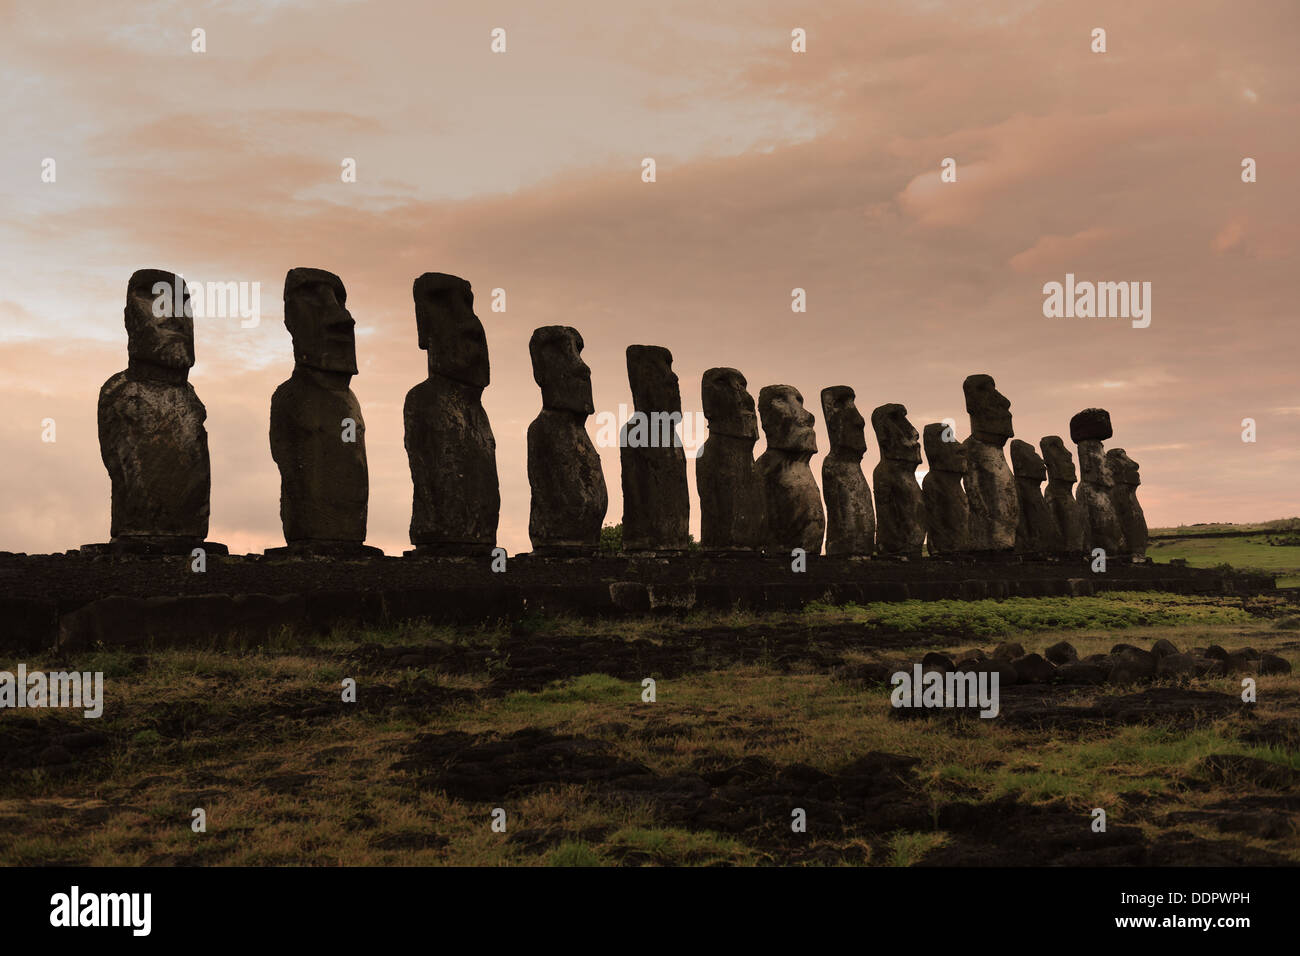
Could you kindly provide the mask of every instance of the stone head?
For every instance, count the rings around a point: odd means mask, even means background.
[[[483,326],[473,310],[473,295],[470,283],[460,277],[439,273],[425,273],[415,280],[413,286],[419,347],[428,352],[429,372],[468,385],[484,389],[489,383],[490,372],[487,342]]]
[[[805,409],[801,393],[790,385],[772,385],[761,388],[758,403],[759,413],[768,448],[809,456],[816,451],[815,417]]]
[[[1078,413],[1071,418],[1069,425],[1071,440],[1077,444],[1082,441],[1088,440],[1105,441],[1112,437],[1113,430],[1108,410],[1097,408],[1088,408]]]
[[[1046,436],[1040,440],[1040,447],[1049,478],[1053,480],[1065,480],[1072,484],[1077,481],[1077,474],[1072,456],[1060,436]]]
[[[924,426],[923,437],[925,456],[931,471],[965,474],[967,470],[967,451],[964,442],[956,440],[955,435],[949,440],[944,440],[945,433],[952,434],[948,425],[941,423],[931,423]]]
[[[985,374],[976,374],[967,377],[963,384],[967,412],[970,416],[972,434],[977,440],[1001,446],[1014,435],[1009,400],[998,391],[993,378]]]
[[[1083,482],[1104,488],[1111,488],[1113,483],[1101,441],[1085,439],[1079,443],[1078,448],[1080,474]]]
[[[529,348],[535,382],[541,387],[543,408],[569,411],[586,416],[594,412],[590,369],[580,355],[585,344],[579,332],[571,327],[559,326],[545,326],[535,330],[530,340]]]
[[[921,463],[921,447],[918,433],[908,420],[906,407],[896,403],[881,405],[873,410],[871,419],[882,458],[906,462],[915,465]]]
[[[146,269],[136,271],[129,280],[124,315],[125,325],[128,335],[128,356],[131,361],[176,370],[187,370],[194,365],[194,327],[188,292],[184,280],[172,272]],[[174,299],[177,287],[181,290],[180,301]]]
[[[1136,487],[1141,484],[1138,463],[1129,458],[1123,448],[1115,448],[1106,452],[1106,463],[1114,484],[1132,486]]]
[[[1032,480],[1041,483],[1046,479],[1047,473],[1044,461],[1030,443],[1018,439],[1011,441],[1010,452],[1012,470],[1015,477]]]
[[[702,378],[702,408],[712,434],[756,440],[758,436],[758,425],[755,402],[748,390],[746,378],[736,369],[719,367],[706,370]]]
[[[678,378],[672,367],[672,354],[668,349],[656,346],[632,345],[626,349],[627,370],[635,409],[648,412],[681,412],[681,398]]]
[[[323,371],[353,375],[357,374],[355,339],[355,322],[346,307],[346,291],[339,277],[327,271],[309,268],[293,268],[287,273],[284,289],[284,323],[292,337],[296,365]]]
[[[847,386],[833,386],[821,390],[821,403],[825,418],[831,449],[855,454],[860,457],[867,449],[865,434],[865,419],[856,407],[854,390]]]

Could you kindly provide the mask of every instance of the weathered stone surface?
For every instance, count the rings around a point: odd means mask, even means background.
[[[1156,676],[1165,679],[1196,676],[1197,670],[1196,658],[1187,654],[1176,653],[1163,656],[1158,659],[1156,669]],[[1211,662],[1222,666],[1221,662]]]
[[[1091,440],[1104,442],[1113,436],[1113,430],[1108,410],[1097,408],[1088,408],[1078,413],[1071,418],[1069,425],[1071,439],[1076,445],[1086,440]]]
[[[1037,653],[1032,653],[1016,658],[1011,661],[1019,678],[1018,682],[1023,684],[1034,683],[1045,683],[1051,681],[1056,673],[1057,667]]]
[[[1123,448],[1117,448],[1106,451],[1106,466],[1112,480],[1111,497],[1123,536],[1123,552],[1137,559],[1144,559],[1146,554],[1148,530],[1142,507],[1137,498],[1137,488],[1141,483],[1138,464],[1128,457]]]
[[[827,518],[826,553],[830,555],[871,555],[875,546],[875,518],[870,487],[862,470],[861,462],[866,450],[865,421],[855,404],[855,393],[849,386],[834,386],[821,390],[821,403],[826,420],[831,449],[822,464],[822,482]]]
[[[825,530],[825,515],[819,490],[809,465],[810,458],[816,451],[815,417],[805,409],[801,392],[788,385],[763,386],[759,396],[759,416],[767,442],[767,449],[755,464],[763,487],[770,545],[783,552],[802,547],[809,555],[820,554]]]
[[[1055,677],[1058,682],[1066,684],[1075,684],[1098,685],[1105,683],[1108,673],[1108,668],[1092,662],[1068,662],[1058,665]]]
[[[471,284],[456,276],[426,272],[413,283],[419,348],[428,352],[428,378],[408,391],[403,409],[405,444],[413,485],[413,501],[410,536],[418,554],[489,553],[495,543],[500,501],[494,437],[480,398],[491,377],[485,331],[473,308]]]
[[[681,400],[678,379],[672,368],[672,354],[665,347],[634,345],[627,347],[626,358],[634,408],[632,419],[620,430],[621,479],[623,500],[623,550],[628,551],[685,551],[689,543],[689,498],[685,452],[676,428],[681,421]]]
[[[753,447],[758,437],[758,425],[754,399],[748,391],[745,377],[735,369],[720,367],[706,370],[702,378],[702,407],[710,431],[696,459],[696,480],[701,512],[701,545],[704,550],[742,553],[761,549],[767,542],[766,511],[762,488],[753,457]]]
[[[950,427],[942,423],[926,424],[923,433],[924,448],[929,469],[922,483],[928,553],[933,556],[960,554],[969,550],[969,504],[962,482],[967,471],[966,446],[956,438]]]
[[[926,652],[921,661],[923,672],[934,670],[942,673],[946,673],[954,671],[956,667],[952,659],[948,656],[939,652]]]
[[[1264,676],[1288,674],[1292,672],[1292,666],[1287,660],[1277,655],[1269,653],[1263,653],[1259,659],[1259,673]]]
[[[1077,661],[1078,657],[1076,649],[1069,642],[1061,641],[1050,646],[1045,650],[1044,655],[1047,659],[1058,666]]]
[[[1015,660],[1013,659],[1025,656],[1025,651],[1022,645],[1017,642],[1002,642],[993,652],[992,657],[996,659]]]
[[[1059,436],[1046,436],[1039,441],[1049,481],[1043,498],[1053,519],[1062,552],[1066,554],[1078,554],[1084,551],[1086,534],[1085,519],[1079,503],[1075,500],[1073,487],[1078,479],[1073,459]]]
[[[1158,660],[1154,654],[1128,645],[1117,645],[1109,656],[1111,667],[1107,683],[1119,685],[1151,680],[1155,675]]]
[[[1121,554],[1123,539],[1122,530],[1111,495],[1113,483],[1105,458],[1102,440],[1086,436],[1111,433],[1109,414],[1101,409],[1087,409],[1071,418],[1071,435],[1085,436],[1077,439],[1081,481],[1075,496],[1084,520],[1085,533],[1084,550],[1089,552],[1100,547],[1109,557]]]
[[[1020,682],[1020,677],[1010,658],[1002,657],[993,657],[985,659],[968,659],[957,664],[956,668],[959,673],[979,673],[999,674],[999,687],[1009,687]]]
[[[1015,549],[1023,553],[1058,553],[1063,550],[1063,540],[1041,491],[1041,486],[1047,475],[1045,465],[1031,444],[1017,439],[1011,442],[1011,458],[1017,493],[1019,510]]]
[[[530,536],[535,553],[593,553],[599,546],[601,528],[608,506],[608,496],[599,456],[584,427],[585,419],[594,412],[590,369],[581,358],[583,339],[576,329],[560,326],[545,326],[534,331],[529,344],[535,381],[541,387],[543,408],[528,430],[527,441],[529,482],[531,487]]]
[[[136,271],[129,280],[124,315],[128,338],[128,368],[105,381],[98,399],[98,428],[101,456],[111,480],[111,545],[129,550],[151,550],[180,553],[202,545],[209,528],[210,488],[210,462],[205,424],[206,410],[186,378],[194,362],[193,320],[183,279],[172,273],[153,269]]]
[[[919,435],[906,417],[907,409],[902,404],[890,403],[875,408],[871,419],[882,459],[873,472],[877,525],[877,553],[890,556],[920,557],[924,539],[926,514],[921,489],[915,477],[916,467],[922,462]]]
[[[970,511],[970,539],[972,549],[978,551],[1009,551],[1014,548],[1019,516],[1019,505],[1014,481],[1002,450],[1007,441],[1014,435],[1009,401],[997,391],[993,377],[983,374],[967,376],[963,384],[967,410],[970,415],[971,434],[967,439],[967,474],[965,483]]]
[[[289,546],[360,546],[366,535],[368,499],[368,474],[365,447],[365,427],[359,403],[348,385],[356,370],[354,320],[346,306],[346,292],[339,277],[322,269],[293,268],[287,273],[284,290],[284,322],[293,339],[295,366],[292,376],[277,389],[271,401],[270,446],[281,475],[281,521]]]
[[[1178,648],[1171,641],[1162,638],[1153,643],[1151,651],[1158,659],[1171,655],[1179,653]]]

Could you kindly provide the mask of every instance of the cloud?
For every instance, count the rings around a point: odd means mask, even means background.
[[[189,53],[180,28],[111,34],[114,24],[163,22],[164,7],[87,8],[72,31],[20,10],[2,11],[10,142],[0,166],[12,214],[0,224],[8,255],[0,265],[0,388],[11,455],[0,473],[0,548],[62,549],[106,534],[108,490],[96,443],[95,393],[125,363],[121,300],[131,271],[153,265],[199,280],[261,282],[264,317],[255,330],[226,319],[199,323],[192,380],[207,408],[213,463],[213,535],[249,549],[279,543],[278,480],[266,437],[269,397],[293,363],[278,304],[285,271],[306,264],[341,274],[356,321],[371,478],[370,539],[393,553],[405,547],[411,492],[399,413],[405,392],[427,374],[415,344],[411,280],[426,270],[453,272],[472,281],[491,348],[493,382],[483,397],[497,437],[503,504],[500,539],[512,552],[527,549],[528,493],[523,433],[540,404],[526,350],[533,327],[572,324],[584,333],[598,411],[629,402],[624,348],[638,342],[672,349],[687,413],[699,410],[699,377],[714,364],[740,367],[753,387],[788,381],[812,397],[826,384],[854,385],[863,411],[893,401],[965,424],[962,378],[988,371],[1012,401],[1019,436],[1062,435],[1076,410],[1104,402],[1122,445],[1145,449],[1143,503],[1153,524],[1294,513],[1292,476],[1254,471],[1265,455],[1242,453],[1240,418],[1294,406],[1296,332],[1292,290],[1300,200],[1283,172],[1300,161],[1292,133],[1300,90],[1287,41],[1295,14],[1261,7],[1245,29],[1234,12],[1199,1],[1106,7],[1112,53],[1086,51],[1093,13],[1055,4],[936,5],[831,3],[799,11],[810,52],[789,52],[792,13],[781,3],[620,7],[505,5],[511,52],[488,53],[487,21],[472,6],[334,5],[308,17],[300,8],[210,10],[206,59]],[[1041,316],[1043,272],[1152,282],[1156,307],[1151,328]],[[621,517],[617,455],[603,453],[612,523]],[[39,447],[37,424],[48,414],[59,420],[58,445]],[[1240,155],[1260,159],[1260,182],[1239,182]],[[39,183],[39,159],[59,156],[59,183]],[[359,183],[339,182],[342,157],[358,158]],[[942,157],[958,159],[958,182],[937,182]],[[640,182],[642,156],[659,159],[658,182]],[[807,289],[809,312],[790,312],[791,288]],[[506,288],[508,311],[491,313],[488,291]],[[1261,429],[1261,445],[1288,440],[1281,429]]]

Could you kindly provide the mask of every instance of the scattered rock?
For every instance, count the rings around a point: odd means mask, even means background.
[[[1185,678],[1194,676],[1197,670],[1196,659],[1187,654],[1175,653],[1159,657],[1156,669],[1156,676],[1166,679],[1173,678]]]
[[[1269,653],[1264,653],[1259,660],[1259,674],[1264,675],[1290,674],[1292,670],[1291,664],[1279,656]]]
[[[1044,653],[1047,660],[1058,666],[1077,661],[1079,657],[1076,650],[1069,642],[1061,641],[1047,648]]]
[[[1110,669],[1094,662],[1068,662],[1058,667],[1056,671],[1056,678],[1058,682],[1066,684],[1080,684],[1097,685],[1105,683]]]
[[[946,655],[936,652],[929,652],[923,656],[921,663],[923,671],[938,670],[945,673],[951,672],[955,670],[955,665],[951,658]]]
[[[994,659],[1013,660],[1017,658],[1025,656],[1025,650],[1021,644],[1014,642],[1002,642],[994,651],[992,656]]]
[[[1171,655],[1179,654],[1178,649],[1173,643],[1166,639],[1159,639],[1153,645],[1151,651],[1158,659]]]
[[[1014,659],[1012,663],[1019,678],[1019,683],[1045,683],[1052,680],[1057,670],[1056,666],[1036,653],[1032,653]]]

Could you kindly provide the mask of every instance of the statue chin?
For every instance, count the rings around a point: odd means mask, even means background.
[[[322,372],[352,376],[358,374],[355,360],[336,356],[319,356],[315,357],[305,358],[298,363],[302,365]]]
[[[192,350],[185,341],[173,341],[152,350],[146,355],[141,355],[138,360],[143,363],[171,370],[187,370],[194,365],[194,358]]]

